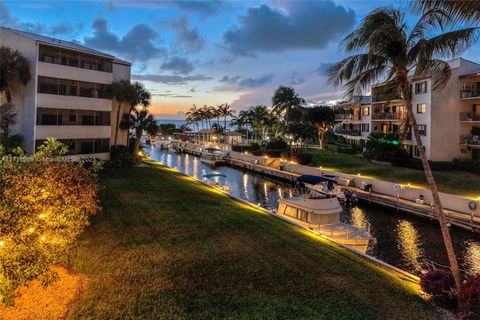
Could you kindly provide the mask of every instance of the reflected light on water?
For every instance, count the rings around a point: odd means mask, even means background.
[[[248,192],[248,185],[249,175],[247,174],[243,174],[243,181],[244,195],[247,200],[249,199]]]
[[[351,224],[355,227],[361,230],[367,231],[369,223],[366,217],[365,213],[362,209],[358,207],[354,207],[351,211]]]
[[[423,250],[419,246],[420,241],[417,230],[415,228],[412,223],[404,220],[400,220],[397,225],[396,229],[398,238],[397,236],[398,247],[402,253],[404,259],[408,260],[408,263],[412,266],[419,272],[422,268],[421,264],[418,260],[424,256]]]
[[[268,194],[268,187],[266,182],[263,183],[264,195],[266,201],[270,200],[269,199]]]
[[[278,194],[280,199],[283,199],[283,193],[281,188],[278,188]]]
[[[469,266],[468,270],[469,270],[471,274],[480,273],[480,243],[478,243],[471,241],[466,244],[467,248],[465,254],[465,263]]]

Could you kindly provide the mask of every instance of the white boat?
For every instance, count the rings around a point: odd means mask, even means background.
[[[225,161],[226,155],[224,151],[219,149],[213,148],[207,148],[203,149],[201,154],[200,161],[209,165],[214,166],[218,164],[222,164],[226,162]]]
[[[333,180],[329,178],[310,176],[300,176],[297,181],[301,182],[307,180],[309,184],[317,185],[323,183],[326,188],[325,192],[317,190],[309,189],[298,192],[299,188],[297,188],[297,195],[279,200],[278,210],[274,213],[306,229],[313,230],[335,242],[352,248],[364,253],[367,251],[368,245],[373,238],[369,232],[340,221],[340,216],[343,210],[336,196],[328,192],[329,189],[333,189]]]
[[[230,187],[228,185],[220,183],[220,178],[226,178],[227,176],[223,174],[218,174],[214,173],[212,174],[207,174],[202,177],[208,181],[207,183],[213,187],[217,189],[228,193],[230,191]]]

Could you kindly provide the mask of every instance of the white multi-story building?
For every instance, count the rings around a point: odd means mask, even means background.
[[[451,161],[455,159],[480,159],[480,64],[459,58],[448,62],[452,73],[449,81],[443,89],[432,91],[432,83],[431,78],[411,79],[412,87],[412,100],[413,110],[428,159],[432,161]],[[387,97],[381,94],[381,85],[372,87],[372,95],[369,104],[365,97],[357,97],[352,101],[337,105],[336,108],[344,111],[337,116],[337,120],[341,121],[336,127],[335,133],[341,136],[354,147],[358,149],[363,147],[371,133],[383,133],[394,137],[399,135],[400,126],[406,114],[406,110],[401,97]],[[418,157],[418,151],[412,133],[408,131],[402,145],[413,157]]]
[[[0,44],[18,51],[30,61],[31,79],[26,86],[16,86],[12,91],[12,101],[16,108],[17,123],[12,132],[24,136],[24,147],[27,152],[32,153],[48,137],[53,137],[67,144],[71,155],[78,158],[84,156],[106,159],[109,155],[109,147],[115,143],[113,139],[116,126],[116,106],[107,95],[108,87],[113,81],[130,80],[131,72],[131,63],[116,58],[108,54],[74,43],[16,30],[0,27]],[[127,131],[119,129],[117,145],[126,145]]]

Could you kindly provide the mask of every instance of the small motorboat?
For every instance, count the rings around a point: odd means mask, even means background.
[[[340,220],[340,216],[343,210],[337,197],[334,192],[334,179],[325,177],[313,176],[301,176],[297,178],[297,185],[294,192],[290,192],[291,196],[278,200],[278,209],[273,213],[300,226],[318,233],[335,242],[352,248],[364,253],[367,251],[368,245],[373,238],[368,230],[361,230]]]
[[[210,174],[206,174],[202,177],[208,181],[208,184],[217,189],[225,192],[229,192],[230,191],[230,187],[227,185],[219,182],[220,178],[226,178],[227,176],[223,174],[219,174],[214,173]]]
[[[208,165],[215,166],[218,164],[222,164],[226,162],[225,161],[226,155],[224,151],[219,149],[208,147],[209,148],[204,148],[201,153],[200,161]]]

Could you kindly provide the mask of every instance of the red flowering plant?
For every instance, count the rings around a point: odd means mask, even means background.
[[[480,273],[466,279],[462,285],[459,297],[459,313],[462,320],[469,320],[480,319]]]
[[[452,274],[446,271],[438,270],[431,270],[421,276],[420,285],[423,291],[431,296],[433,302],[443,307],[450,308],[456,308],[457,300],[455,290],[455,283]]]

